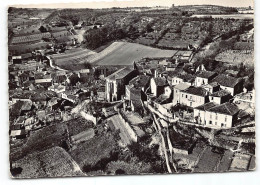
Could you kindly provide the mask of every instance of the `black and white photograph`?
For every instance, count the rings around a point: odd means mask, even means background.
[[[8,34],[8,61],[2,61],[8,64],[8,99],[9,121],[8,125],[9,159],[9,171],[11,179],[33,179],[40,178],[110,176],[173,174],[177,176],[185,174],[224,173],[252,172],[256,170],[255,139],[255,95],[254,22],[254,0],[237,1],[229,0],[220,0],[221,4],[214,0],[148,1],[124,1],[77,3],[36,4],[13,4],[6,9]]]

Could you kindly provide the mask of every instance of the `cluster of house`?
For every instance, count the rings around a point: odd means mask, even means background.
[[[26,137],[32,129],[37,129],[51,122],[59,120],[67,120],[71,118],[70,110],[80,102],[87,99],[98,101],[105,101],[105,81],[101,79],[89,81],[88,79],[93,79],[93,70],[81,70],[74,72],[57,70],[53,69],[49,66],[48,61],[44,59],[39,61],[35,60],[35,56],[30,55],[30,58],[12,58],[9,67],[9,94],[10,124],[10,137],[15,138]],[[104,75],[104,69],[101,67],[99,74]]]
[[[241,111],[235,103],[233,103],[234,97],[238,97],[239,94],[249,94],[252,92],[243,92],[243,80],[224,74],[218,74],[212,71],[208,71],[204,68],[200,67],[195,74],[190,74],[182,70],[176,69],[172,71],[167,71],[166,69],[168,65],[162,67],[162,66],[159,60],[156,64],[152,61],[146,64],[140,63],[134,63],[133,69],[127,68],[123,68],[117,71],[106,78],[106,100],[110,102],[123,100],[125,108],[130,110],[139,112],[141,116],[145,105],[147,104],[151,105],[159,114],[165,116],[166,120],[169,120],[176,117],[179,111],[175,111],[180,107],[185,108],[188,112],[192,112],[192,117],[190,117],[189,122],[215,128],[229,128],[233,127],[239,118]],[[151,66],[156,66],[155,68]]]

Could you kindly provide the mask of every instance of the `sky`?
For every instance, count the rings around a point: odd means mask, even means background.
[[[16,2],[20,2],[14,6],[16,7],[31,8],[102,8],[121,7],[125,7],[156,6],[170,6],[175,3],[175,6],[182,5],[195,5],[208,4],[225,6],[236,7],[246,7],[250,6],[254,7],[254,0],[123,0],[125,1],[119,0],[97,0],[94,2],[91,0],[71,1],[73,0],[59,0],[54,2],[56,3],[54,4],[40,4],[46,2],[44,1],[38,1],[37,0],[38,4],[31,4],[23,5],[19,5],[22,1],[18,1]],[[24,0],[23,3],[26,2]],[[69,2],[73,2],[73,4],[71,3]]]

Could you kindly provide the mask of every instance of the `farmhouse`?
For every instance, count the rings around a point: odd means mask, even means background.
[[[201,86],[203,88],[209,92],[212,93],[216,92],[220,90],[221,90],[220,87],[220,85],[216,82],[211,82],[211,83]]]
[[[173,87],[173,105],[175,105],[179,103],[180,103],[181,93],[181,91],[183,91],[190,87],[190,85],[186,83],[181,83]]]
[[[152,78],[150,83],[151,89],[151,94],[152,92],[153,96],[158,97],[162,94],[164,93],[164,89],[168,84],[167,80],[165,79],[167,78],[162,77],[158,77],[156,78]]]
[[[208,84],[215,76],[216,76],[218,75],[214,72],[208,71],[202,71],[197,74],[196,75],[195,82],[195,86],[200,87],[200,86]]]
[[[222,104],[211,108],[205,111],[205,122],[207,126],[211,126],[221,128],[230,128],[235,125],[234,124],[237,119],[237,116],[239,112],[239,110],[237,106],[235,104],[227,102],[227,103]]]
[[[204,89],[200,87],[196,87],[190,86],[190,87],[182,91],[181,90],[180,104],[191,107],[194,107],[192,108],[205,104],[207,101],[208,103],[208,96],[209,92]]]
[[[221,74],[219,75],[212,80],[214,82],[218,82],[216,83],[220,84],[221,89],[223,89],[229,91],[231,94],[233,96],[241,92],[242,92],[243,88],[243,85],[241,80],[233,77]]]
[[[232,97],[229,91],[224,90],[220,90],[220,91],[215,92],[209,95],[209,101],[212,102],[216,103],[217,104],[221,104],[229,101]]]
[[[206,125],[205,113],[206,111],[207,110],[211,108],[216,106],[217,104],[213,102],[209,102],[207,103],[206,103],[197,107],[194,108],[194,118],[196,123],[199,124]]]
[[[129,83],[129,81],[137,75],[137,71],[134,70],[129,68],[123,68],[119,70],[105,78],[106,80],[106,87],[105,85],[106,93],[106,100],[109,102],[121,100],[122,95],[126,94],[125,93],[125,85]]]
[[[206,126],[218,128],[230,128],[233,126],[237,119],[239,111],[238,107],[234,104],[229,102],[219,105],[216,104],[212,102],[211,102],[195,108],[194,111],[194,117],[196,121],[198,124],[202,124]]]
[[[193,85],[194,84],[195,76],[190,74],[186,74],[185,72],[185,74],[181,73],[177,73],[179,74],[173,76],[171,79],[171,84],[172,86],[177,85],[181,83],[186,83],[190,85]]]

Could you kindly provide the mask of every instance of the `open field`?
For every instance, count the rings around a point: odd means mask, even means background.
[[[143,58],[148,57],[170,57],[174,55],[178,50],[164,50],[150,47],[139,44],[134,43],[122,42],[115,42],[100,52],[99,53],[86,49],[78,48],[69,50],[62,54],[56,54],[51,56],[57,66],[66,69],[73,69],[80,66],[81,64],[81,68],[85,66],[82,65],[87,62],[92,63],[96,65],[132,65],[134,61],[137,61]]]
[[[15,178],[29,178],[50,177],[54,177],[75,176],[84,176],[78,165],[64,149],[59,147],[54,147],[41,152],[35,152],[26,156],[26,157],[17,161],[13,164],[15,168],[22,168],[22,169],[21,173],[16,175]]]
[[[99,56],[98,56],[94,58],[93,59],[94,64],[101,65],[132,65],[134,61],[137,61],[143,58],[148,57],[152,57],[150,58],[157,57],[170,57],[174,55],[177,51],[175,50],[164,50],[150,47],[139,44],[134,43],[122,42],[115,42],[107,48],[101,52],[100,51]]]

